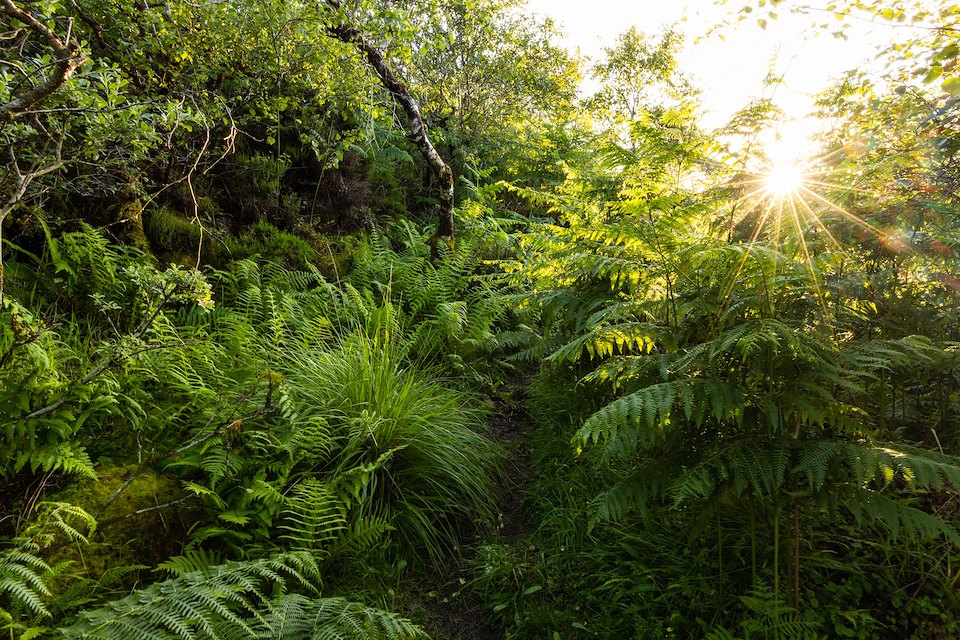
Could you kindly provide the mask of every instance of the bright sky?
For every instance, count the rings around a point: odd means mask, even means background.
[[[793,15],[786,10],[780,11],[779,19],[768,23],[766,30],[760,28],[754,18],[695,41],[740,6],[735,2],[720,7],[708,0],[528,0],[529,8],[538,13],[552,16],[567,34],[566,44],[591,57],[601,57],[604,48],[614,44],[617,35],[634,25],[642,32],[656,34],[666,26],[675,23],[687,36],[687,44],[680,58],[680,68],[693,77],[703,92],[702,101],[706,111],[703,124],[707,128],[720,126],[738,109],[755,97],[769,96],[793,118],[801,118],[812,109],[811,95],[829,86],[831,77],[839,76],[844,70],[857,67],[875,55],[876,46],[892,36],[887,29],[864,23],[847,30],[849,40],[836,39],[828,33],[817,35],[812,27],[815,17]],[[784,75],[785,83],[774,90],[762,87],[772,65],[775,73]],[[831,14],[816,17],[821,22],[833,21]]]

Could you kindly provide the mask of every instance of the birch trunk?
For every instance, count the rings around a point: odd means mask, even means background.
[[[452,169],[444,161],[430,141],[426,124],[416,100],[405,86],[392,71],[380,49],[367,40],[359,30],[345,23],[340,23],[327,26],[328,34],[340,41],[356,46],[362,53],[394,100],[403,110],[409,122],[408,138],[418,149],[424,158],[433,177],[440,184],[439,191],[440,209],[433,244],[440,240],[450,244],[454,238],[454,182]],[[341,9],[341,5],[335,0],[328,0],[328,4],[335,9]]]

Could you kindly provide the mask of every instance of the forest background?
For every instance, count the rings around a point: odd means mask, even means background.
[[[292,0],[0,0],[0,631],[9,638],[835,638],[953,638],[960,634],[960,458],[958,134],[958,6],[946,1],[889,3],[837,0],[816,7],[834,32],[860,18],[912,27],[913,36],[884,50],[884,73],[851,70],[817,98],[818,152],[800,164],[783,164],[767,144],[783,113],[771,99],[749,100],[723,128],[703,129],[696,83],[677,62],[683,36],[627,29],[597,61],[582,60],[559,46],[554,24],[526,13],[522,0],[300,2]],[[731,6],[731,19],[773,28],[788,2],[756,0]]]

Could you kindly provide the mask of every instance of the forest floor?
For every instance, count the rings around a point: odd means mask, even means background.
[[[528,434],[532,421],[524,406],[525,385],[522,378],[511,383],[498,398],[494,398],[493,409],[487,425],[487,436],[502,445],[506,451],[505,476],[498,505],[499,516],[496,530],[477,535],[475,542],[479,544],[516,545],[531,531],[533,525],[528,521],[523,508],[525,492],[530,480],[532,458]],[[470,578],[470,563],[475,551],[467,547],[464,551],[464,559],[452,564],[447,570],[434,576],[417,608],[423,610],[407,612],[419,622],[434,640],[502,640],[503,632],[491,624],[480,598],[465,588]]]

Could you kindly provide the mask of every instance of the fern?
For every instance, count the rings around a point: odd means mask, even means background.
[[[52,570],[37,554],[41,547],[26,539],[19,539],[13,547],[0,551],[0,609],[8,619],[8,624],[22,612],[41,618],[49,618],[50,614],[45,601],[52,594],[46,585],[44,576]]]
[[[79,579],[62,592],[54,593],[50,586],[55,579],[60,579],[71,564],[68,560],[51,566],[40,556],[40,552],[56,542],[68,541],[84,544],[97,525],[95,519],[78,506],[60,502],[40,502],[36,506],[27,525],[7,548],[0,550],[0,629],[12,637],[40,637],[50,632],[48,625],[53,623],[54,618],[91,601],[101,581]]]
[[[739,389],[728,383],[711,379],[690,379],[653,384],[614,400],[586,420],[577,435],[577,440],[582,444],[606,442],[608,455],[620,455],[633,452],[640,448],[648,448],[663,439],[662,429],[679,425],[682,418],[701,425],[708,417],[720,421],[734,419],[741,415],[744,407],[744,399]],[[675,407],[678,403],[683,411],[680,415],[675,415]]]
[[[855,498],[846,504],[859,525],[865,517],[882,525],[889,533],[892,540],[896,540],[901,536],[912,541],[928,541],[942,536],[955,545],[960,546],[960,535],[955,528],[940,518],[910,505],[903,500],[898,500],[876,492],[858,490]]]
[[[741,627],[748,638],[758,633],[771,637],[776,640],[809,639],[817,637],[815,631],[816,625],[805,619],[793,608],[787,605],[764,586],[753,587],[748,594],[739,598],[749,613],[747,618],[741,623]]]
[[[312,478],[306,478],[295,485],[287,496],[282,514],[283,521],[277,527],[284,531],[283,537],[290,541],[294,548],[319,550],[329,545],[346,526],[346,507],[327,484]]]
[[[191,573],[206,571],[211,567],[222,563],[222,559],[219,553],[214,551],[208,551],[201,548],[187,549],[183,555],[171,557],[157,565],[157,569],[163,571],[170,573],[174,576],[181,577]]]
[[[247,562],[230,562],[203,570],[191,572],[150,586],[98,609],[81,613],[81,622],[60,630],[66,638],[101,638],[115,640],[145,640],[151,638],[180,638],[192,640],[198,638],[262,637],[263,631],[269,624],[268,617],[273,610],[271,594],[274,589],[305,588],[314,591],[319,575],[315,560],[307,553],[291,553],[270,558]]]
[[[182,574],[172,579],[157,583],[98,609],[81,613],[82,621],[59,631],[67,638],[152,640],[162,638],[225,640],[260,638],[267,640],[339,639],[344,638],[398,640],[427,637],[423,631],[398,615],[339,598],[322,598],[314,594],[282,593],[291,588],[314,590],[317,580],[317,566],[309,554],[291,553],[273,558],[247,562],[232,562]]]
[[[43,546],[48,546],[59,538],[64,538],[72,542],[86,543],[90,535],[95,531],[97,524],[96,519],[80,507],[73,504],[62,502],[43,501],[36,505],[32,519],[21,535]]]
[[[503,283],[497,274],[484,273],[482,237],[465,234],[460,237],[455,251],[443,251],[439,260],[429,259],[427,246],[422,239],[413,241],[412,236],[422,236],[407,223],[399,221],[383,233],[374,232],[358,254],[354,271],[349,278],[358,287],[367,286],[372,288],[376,305],[382,308],[396,307],[397,333],[405,338],[401,356],[414,360],[436,360],[437,356],[453,351],[462,356],[471,356],[477,351],[489,350],[493,345],[494,328],[505,312],[504,300],[495,292]],[[403,249],[393,249],[398,242],[388,235],[398,233],[403,235]]]
[[[310,599],[296,594],[291,594],[281,598],[273,604],[271,614],[267,621],[267,630],[261,637],[273,640],[408,640],[429,637],[420,628],[398,615],[339,598]]]
[[[341,531],[339,536],[330,547],[330,553],[335,556],[342,555],[358,555],[363,553],[385,538],[387,534],[395,529],[386,516],[369,516],[357,518],[347,527]]]
[[[60,624],[72,619],[77,611],[101,603],[111,597],[116,597],[127,592],[123,583],[125,577],[149,569],[144,565],[133,564],[116,566],[109,569],[103,573],[99,579],[69,575],[73,582],[64,590],[56,594],[50,603],[49,608],[54,619]]]
[[[557,349],[549,357],[547,361],[559,363],[566,361],[575,362],[586,354],[591,359],[608,359],[614,356],[633,353],[648,354],[657,349],[657,345],[663,332],[662,328],[643,322],[621,323],[611,326],[604,325],[590,331]]]

